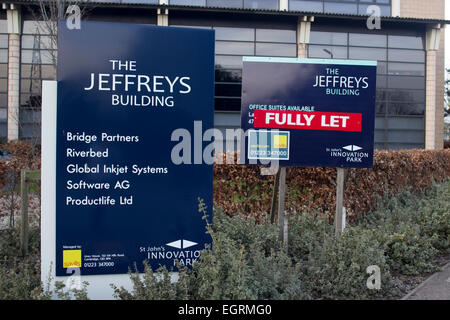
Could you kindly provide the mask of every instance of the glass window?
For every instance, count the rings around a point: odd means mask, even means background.
[[[357,4],[348,3],[344,3],[340,2],[341,3],[333,2],[324,2],[324,12],[327,13],[339,13],[346,14],[344,13],[353,14],[357,14],[358,12],[357,8]]]
[[[8,77],[8,73],[7,68],[8,70],[8,65],[6,64],[0,64],[0,77]]]
[[[252,42],[242,42],[222,41],[216,41],[215,46],[216,55],[217,54],[224,54],[245,55],[254,55],[254,43]]]
[[[226,56],[216,55],[215,58],[215,67],[217,68],[232,69],[242,69],[242,64],[243,66],[242,60],[242,56]]]
[[[8,35],[2,34],[0,36],[0,48],[8,48]]]
[[[359,4],[358,11],[359,14],[364,15],[371,15],[375,12],[374,11],[369,9],[370,6],[375,4],[366,4],[368,5],[363,4]],[[383,16],[391,16],[391,6],[382,5],[378,5],[378,7],[380,10],[380,15]]]
[[[31,50],[22,50],[22,62],[25,63],[31,63],[52,64],[56,54],[56,51],[40,50],[35,51]],[[33,54],[34,56],[34,62],[33,59]]]
[[[7,63],[8,61],[8,50],[6,49],[0,49],[0,63]]]
[[[237,8],[242,8],[243,6],[243,0],[207,0],[207,1],[206,5],[212,7],[218,7]]]
[[[424,122],[422,118],[406,117],[405,118],[399,117],[393,117],[387,119],[387,128],[390,129],[399,129],[397,130],[414,129],[420,130],[424,129]]]
[[[7,20],[0,20],[0,33],[8,33],[7,24]]]
[[[25,35],[23,36],[22,37],[22,48],[32,49],[36,47],[36,48],[45,49],[56,49],[56,42],[51,40],[53,39],[49,36],[38,36],[36,37],[32,35]],[[37,42],[35,45],[35,41]]]
[[[376,47],[386,47],[387,43],[387,36],[385,35],[363,34],[351,33],[349,35],[349,45],[354,46]]]
[[[391,91],[388,91],[388,99],[391,101],[398,101],[420,103],[425,103],[425,90],[395,90]]]
[[[246,41],[254,41],[255,39],[255,33],[254,29],[248,28],[235,28],[219,27],[215,27],[214,30],[215,30],[215,34],[216,40],[223,40]]]
[[[349,50],[349,58],[351,59],[372,60],[387,60],[386,49],[372,48],[371,48],[350,47]]]
[[[234,70],[216,69],[215,72],[215,81],[218,82],[241,82],[242,80],[242,71],[240,70]]]
[[[278,8],[278,0],[244,0],[244,8],[257,9],[268,9],[277,10]]]
[[[388,110],[388,114],[395,115],[424,115],[425,113],[425,104],[415,104],[411,103],[395,102],[390,102],[389,105]]]
[[[378,62],[377,65],[377,74],[387,74],[388,72],[387,67],[387,63],[385,62]]]
[[[337,45],[347,45],[347,33],[324,32],[316,31],[312,31],[310,35],[310,43],[313,44],[318,44]]]
[[[206,4],[206,0],[170,0],[169,3],[169,4],[176,5],[186,5],[201,6],[205,6]]]
[[[420,49],[424,49],[424,42],[422,37],[404,36],[389,35],[388,38],[388,46],[391,48],[401,48]]]
[[[323,12],[323,2],[316,1],[296,0],[290,0],[289,3],[289,10],[295,11],[316,12]]]
[[[309,52],[309,57],[314,58],[324,58],[328,59],[330,58],[339,59],[347,59],[347,47],[327,46],[314,45],[310,45],[308,50]]]
[[[277,42],[292,43],[296,43],[296,31],[290,30],[285,30],[263,29],[256,29],[256,41],[265,42]]]
[[[240,111],[241,109],[241,99],[239,98],[215,98],[215,109],[221,111],[221,110],[228,111]]]
[[[423,89],[425,85],[425,78],[423,77],[401,76],[389,76],[388,79],[388,87],[390,88],[407,89]]]
[[[8,88],[7,87],[7,79],[0,79],[0,92],[7,92]]]
[[[263,43],[256,43],[256,55],[262,56],[295,57],[297,56],[297,46],[293,44],[283,44]]]
[[[226,84],[216,83],[215,88],[215,96],[223,96],[240,97],[241,95],[242,85],[240,84]]]
[[[421,62],[425,62],[425,51],[413,50],[389,49],[388,49],[388,53],[389,61],[410,62],[417,62],[415,63]]]
[[[425,64],[407,63],[390,62],[388,65],[389,67],[389,75],[404,75],[421,76],[425,76]]]

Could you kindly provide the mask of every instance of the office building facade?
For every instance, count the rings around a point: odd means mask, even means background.
[[[379,149],[401,149],[416,148],[439,149],[443,147],[444,48],[445,0],[194,0],[111,0],[107,1],[88,1],[82,19],[166,26],[205,28],[214,29],[216,35],[215,58],[215,126],[224,132],[228,128],[238,128],[240,123],[242,56],[256,56],[378,60],[376,111],[375,147]],[[39,1],[24,0],[20,1],[3,1],[0,13],[0,135],[9,140],[39,137],[41,110],[41,79],[56,79],[56,44],[40,13]]]

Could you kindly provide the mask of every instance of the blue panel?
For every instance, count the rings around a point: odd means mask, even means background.
[[[278,142],[279,148],[274,147],[267,138],[262,143],[254,140],[250,143],[248,137],[245,138],[246,149],[241,151],[247,164],[261,164],[250,159],[279,159],[280,166],[311,166],[369,168],[373,166],[376,78],[376,61],[370,61],[262,58],[244,57],[241,120],[241,127],[244,131],[273,129],[289,133],[289,139]],[[341,123],[336,122],[339,116],[348,119]],[[263,150],[268,150],[271,154],[264,154]],[[333,124],[329,121],[332,117]]]
[[[176,258],[189,266],[211,240],[205,232],[205,224],[198,206],[206,205],[210,219],[212,204],[212,165],[201,161],[196,165],[174,163],[170,153],[179,142],[171,139],[174,129],[183,128],[194,138],[194,121],[202,121],[200,131],[213,128],[214,54],[214,30],[162,27],[95,22],[82,22],[81,30],[68,30],[63,20],[59,25],[58,72],[56,223],[56,275],[66,275],[66,267],[72,263],[81,264],[81,275],[126,273],[135,261],[142,271],[142,261],[147,259],[153,268],[163,265],[172,268]],[[203,143],[200,136],[199,148],[203,149]],[[85,139],[89,135],[97,139]]]

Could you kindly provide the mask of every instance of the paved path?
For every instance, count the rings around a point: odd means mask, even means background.
[[[450,262],[443,267],[442,266],[442,271],[436,273],[431,276],[414,289],[414,290],[402,298],[402,300],[450,300]]]

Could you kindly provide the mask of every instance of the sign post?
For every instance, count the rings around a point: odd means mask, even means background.
[[[244,154],[245,163],[260,165],[265,161],[278,161],[281,166],[279,204],[278,209],[282,207],[284,183],[286,166],[337,167],[336,218],[336,234],[342,231],[342,217],[344,173],[345,168],[373,168],[376,79],[376,61],[345,60],[250,57],[243,57],[242,107],[241,112],[241,128],[246,132]],[[281,238],[283,223],[281,216],[285,213],[278,210],[280,233]]]
[[[42,234],[54,232],[54,237],[43,237],[44,247],[54,246],[54,256],[44,261],[53,263],[56,279],[67,276],[70,269],[79,268],[79,274],[94,286],[92,298],[111,297],[112,292],[106,281],[113,282],[114,274],[126,279],[129,268],[142,271],[144,259],[154,269],[163,266],[174,270],[176,260],[189,267],[199,256],[202,249],[212,241],[206,232],[206,224],[198,210],[200,198],[205,208],[212,208],[212,163],[203,162],[203,131],[213,128],[214,57],[214,30],[162,27],[96,22],[82,22],[81,29],[68,30],[62,21],[58,31],[58,73],[55,139],[56,149],[46,146],[42,149],[53,153],[45,157],[56,157],[56,167],[45,167],[42,183],[48,186],[50,171],[55,170],[54,185],[44,192],[55,193],[54,197],[43,195],[44,201],[55,201],[55,205],[43,203],[45,225],[54,225],[55,230],[43,230]],[[181,143],[185,152],[177,152]],[[209,211],[208,220],[213,216]]]

